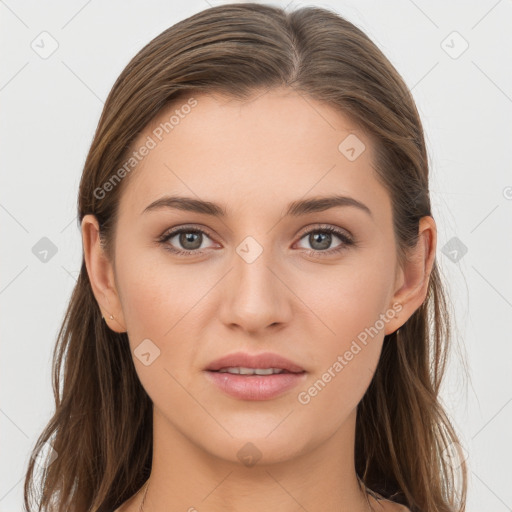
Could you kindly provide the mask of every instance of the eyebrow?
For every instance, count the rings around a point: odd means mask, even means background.
[[[323,197],[316,197],[295,201],[289,204],[284,216],[291,216],[296,217],[316,212],[320,212],[337,207],[354,207],[373,217],[371,210],[363,203],[349,196],[337,195],[332,195]],[[165,196],[156,200],[150,204],[143,210],[142,214],[152,211],[167,208],[176,209],[225,218],[227,213],[225,208],[215,203],[190,197],[178,196]]]

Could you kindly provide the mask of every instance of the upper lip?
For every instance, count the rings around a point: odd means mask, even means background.
[[[292,373],[300,373],[305,371],[303,368],[289,360],[275,353],[263,353],[251,355],[252,354],[241,352],[238,352],[229,354],[210,363],[204,370],[213,371],[231,367],[258,368],[262,369],[269,368],[273,368],[282,369]]]

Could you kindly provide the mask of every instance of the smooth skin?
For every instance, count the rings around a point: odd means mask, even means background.
[[[338,112],[291,89],[274,89],[256,94],[244,103],[221,95],[196,95],[197,105],[141,160],[124,185],[115,240],[115,261],[109,261],[100,247],[96,217],[87,214],[82,221],[82,236],[87,269],[97,302],[111,330],[127,332],[132,352],[147,338],[160,350],[160,355],[147,367],[134,355],[135,370],[154,405],[153,462],[144,512],[193,511],[223,512],[298,511],[368,511],[354,468],[356,407],[369,385],[377,365],[385,335],[395,332],[425,300],[436,247],[436,226],[432,217],[421,218],[418,243],[404,269],[398,266],[390,198],[372,170],[372,140]],[[227,396],[206,380],[203,370],[214,359],[236,351],[277,352],[307,370],[306,383],[268,401],[244,401]],[[330,382],[305,406],[298,401],[298,394],[308,389],[350,348],[352,341],[398,303],[402,308]],[[371,209],[371,215],[350,205],[295,217],[282,215],[291,201],[335,194],[353,197]],[[142,213],[150,203],[168,194],[192,197],[222,205],[228,214],[224,218],[166,207]],[[337,147],[352,132],[367,148],[352,162]],[[332,226],[351,236],[357,244],[332,253],[344,242],[334,233],[330,244],[317,239],[324,226]],[[250,264],[236,252],[236,248],[250,235],[264,251]],[[157,239],[179,225],[207,231],[194,246],[194,238],[176,235],[162,244]],[[244,465],[236,454],[249,442],[257,447],[262,457],[252,468]],[[137,149],[170,113],[166,111],[151,123],[133,145]],[[405,511],[403,506],[371,498],[372,510]],[[142,498],[140,491],[117,510],[121,512],[138,512]],[[173,254],[166,247],[203,252],[186,256]]]

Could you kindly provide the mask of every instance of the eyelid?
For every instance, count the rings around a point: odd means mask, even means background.
[[[161,239],[166,238],[170,236],[173,236],[187,230],[192,231],[202,232],[207,235],[211,238],[215,238],[216,235],[213,235],[211,231],[205,226],[200,224],[189,224],[191,225],[186,224],[182,225],[181,224],[165,230],[163,234],[158,238]]]
[[[344,235],[347,239],[353,240],[353,237],[349,231],[343,228],[330,224],[319,223],[308,226],[299,232],[298,237],[302,238],[306,235],[312,232],[327,230],[333,230],[337,236]]]

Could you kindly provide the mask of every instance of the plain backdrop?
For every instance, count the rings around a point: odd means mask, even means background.
[[[331,8],[365,31],[397,68],[414,95],[425,127],[431,170],[431,193],[438,234],[437,258],[449,283],[456,318],[458,347],[453,354],[442,398],[460,435],[470,465],[468,512],[512,511],[512,438],[512,345],[511,341],[512,295],[512,1],[459,1],[394,0],[389,2],[365,1],[291,2],[289,9],[308,4]],[[0,213],[1,236],[0,305],[1,311],[0,466],[0,512],[22,511],[23,480],[33,444],[52,414],[51,356],[62,319],[81,264],[82,244],[76,217],[76,196],[83,165],[105,100],[117,76],[138,50],[167,27],[207,7],[228,2],[192,0],[186,2],[151,0],[13,2],[1,0],[0,5],[1,40],[0,93],[1,110],[0,141],[1,154]],[[43,262],[40,247],[52,247]],[[470,373],[465,377],[464,360]]]

